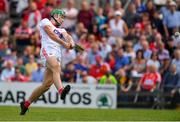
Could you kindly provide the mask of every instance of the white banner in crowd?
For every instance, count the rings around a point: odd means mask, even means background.
[[[75,84],[70,84],[72,88],[70,92],[64,101],[62,101],[54,86],[53,86],[43,95],[34,103],[33,102],[32,106],[47,107],[60,107],[67,108],[65,107],[72,108],[116,108],[117,102],[117,92],[116,94],[117,89],[115,85],[95,85]],[[32,92],[36,87],[40,85],[40,83],[20,83],[16,82],[12,83],[5,83],[1,82],[0,85],[0,105],[10,105],[15,106],[19,105],[20,102],[28,98]]]

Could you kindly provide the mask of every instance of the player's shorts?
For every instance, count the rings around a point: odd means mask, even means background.
[[[45,67],[46,67],[46,61],[48,57],[52,57],[52,56],[56,57],[58,62],[59,62],[60,65],[61,61],[61,52],[60,47],[56,46],[45,46],[47,47],[42,47],[40,53],[41,60],[41,64]]]

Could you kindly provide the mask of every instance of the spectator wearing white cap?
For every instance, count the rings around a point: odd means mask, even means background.
[[[114,19],[110,20],[109,25],[112,30],[112,36],[118,37],[122,38],[128,35],[128,28],[126,23],[122,18],[122,13],[119,11],[115,11],[114,15]]]

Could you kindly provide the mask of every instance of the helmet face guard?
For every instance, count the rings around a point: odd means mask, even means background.
[[[60,24],[54,16],[55,15],[57,15],[61,17],[62,18],[66,17],[65,16],[65,12],[63,10],[57,9],[55,9],[51,11],[51,16],[55,21],[58,27],[59,25],[60,27],[61,23]]]

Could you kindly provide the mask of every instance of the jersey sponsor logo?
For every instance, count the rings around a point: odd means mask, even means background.
[[[57,35],[58,35],[59,38],[63,38],[63,34],[61,33],[56,29],[55,28],[53,32]]]

